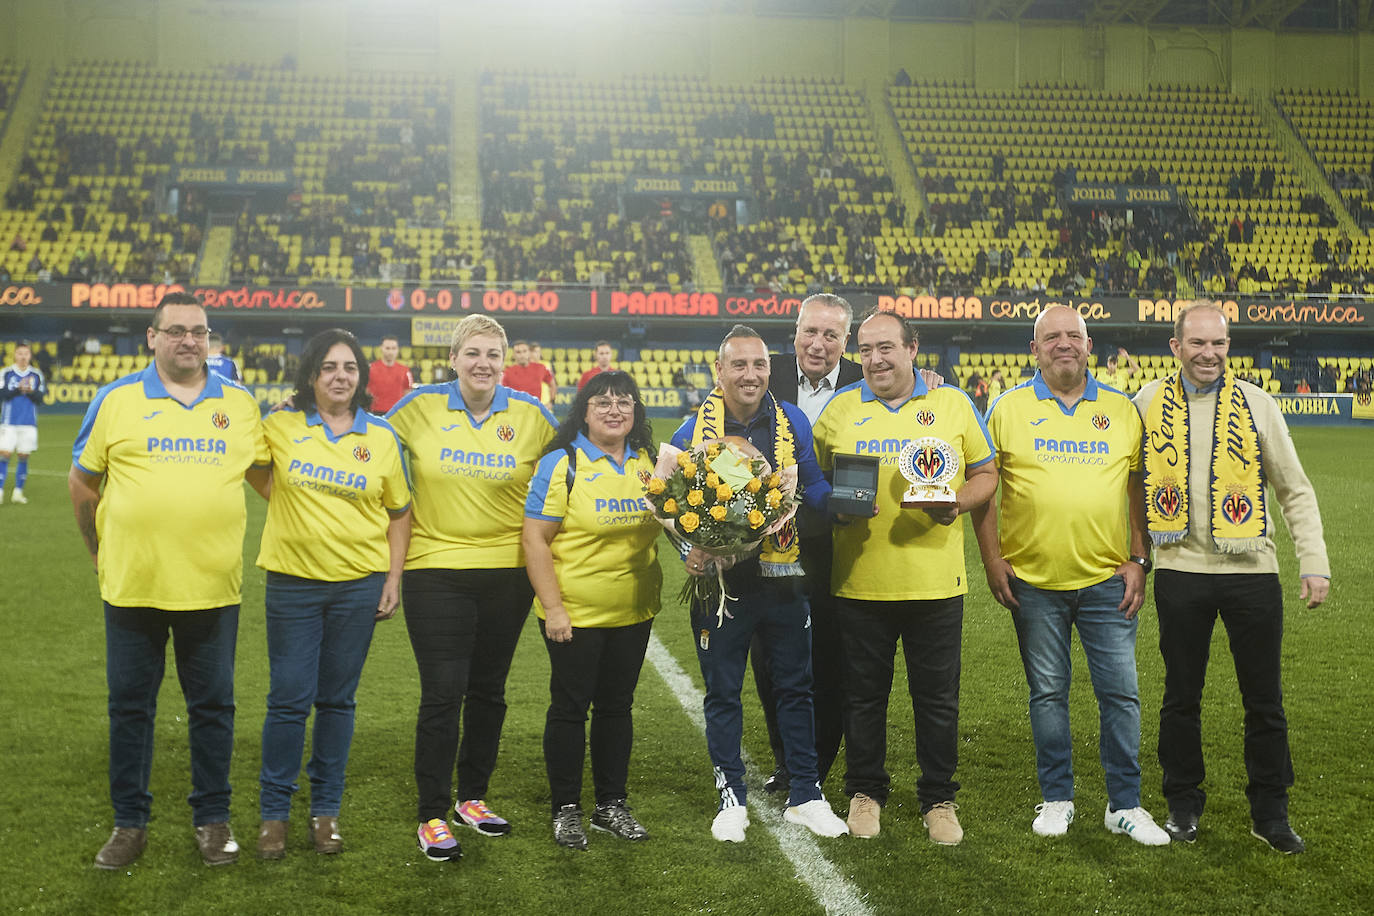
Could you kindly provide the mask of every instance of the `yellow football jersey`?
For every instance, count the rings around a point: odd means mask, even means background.
[[[266,465],[269,459],[258,403],[245,388],[209,372],[202,392],[189,407],[170,396],[152,363],[146,368],[103,387],[89,406],[74,446],[73,461],[83,472],[106,477],[95,520],[100,544],[97,558],[102,599],[118,607],[149,607],[172,611],[210,609],[241,603],[243,540],[246,524],[244,474],[251,465]]]
[[[999,533],[1003,553],[1019,579],[1047,590],[1077,590],[1106,581],[1129,557],[1128,477],[1141,469],[1141,420],[1128,396],[1088,377],[1084,395],[1070,410],[1055,398],[1039,373],[1006,393],[989,407],[987,424],[998,454],[1000,480]]]
[[[264,424],[273,464],[273,482],[257,565],[267,570],[310,579],[334,582],[347,581],[389,570],[388,510],[402,511],[410,504],[410,493],[399,440],[388,422],[363,410],[356,411],[353,428],[336,437],[317,413],[286,409],[269,415]]]
[[[476,569],[523,567],[524,559],[520,542],[525,498],[536,462],[554,436],[557,424],[552,414],[531,395],[498,386],[488,416],[475,424],[464,404],[458,381],[412,389],[386,416],[406,448],[414,495],[412,533],[406,569]]]
[[[571,443],[577,455],[572,493],[568,491],[568,453],[560,449],[542,458],[530,485],[524,513],[529,517],[563,523],[552,543],[555,569],[564,605],[575,628],[628,626],[651,618],[659,611],[662,577],[657,558],[657,540],[662,527],[650,512],[643,487],[656,462],[647,454],[627,455],[623,467],[580,434]],[[543,611],[536,603],[536,611],[542,619]]]
[[[949,443],[960,460],[959,471],[948,484],[957,491],[964,483],[966,470],[993,459],[993,447],[976,409],[964,391],[947,385],[930,391],[917,375],[912,396],[896,409],[877,397],[864,381],[839,390],[821,413],[814,428],[816,455],[823,471],[832,472],[836,453],[879,456],[878,515],[834,528],[834,559],[831,590],[837,596],[867,600],[926,600],[947,598],[967,593],[967,577],[964,560],[964,522],[941,526],[922,510],[901,509],[901,501],[910,482],[898,470],[899,455],[909,441],[931,436]]]

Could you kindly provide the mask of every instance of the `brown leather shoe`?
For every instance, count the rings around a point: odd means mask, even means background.
[[[333,816],[316,816],[311,818],[311,833],[316,851],[321,854],[336,854],[343,851],[343,840],[338,831],[338,818]]]
[[[212,866],[236,863],[239,853],[239,846],[234,837],[228,821],[197,826],[195,828],[195,836],[204,864]]]
[[[110,838],[97,854],[94,861],[95,867],[110,870],[123,868],[133,863],[145,849],[147,833],[146,828],[115,827]]]
[[[284,820],[265,820],[261,822],[257,845],[257,852],[258,858],[266,860],[278,860],[284,858],[288,822]]]

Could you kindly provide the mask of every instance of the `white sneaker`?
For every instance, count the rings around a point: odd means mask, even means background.
[[[818,798],[800,805],[787,807],[784,813],[784,819],[790,823],[803,825],[817,835],[827,837],[836,837],[848,834],[849,829],[846,823],[836,815],[823,798]]]
[[[1065,835],[1075,816],[1075,808],[1073,800],[1049,801],[1036,806],[1037,815],[1032,824],[1033,833],[1040,836],[1053,837]]]
[[[1169,835],[1155,823],[1151,815],[1141,807],[1112,811],[1108,805],[1104,821],[1106,827],[1114,834],[1126,834],[1139,843],[1149,846],[1159,846],[1168,845],[1170,841]]]
[[[745,830],[750,824],[747,810],[742,804],[721,809],[715,817],[711,828],[713,837],[720,841],[740,843],[745,842]]]
[[[22,489],[17,488],[12,491],[10,501],[15,504],[27,504],[28,500],[24,495]]]

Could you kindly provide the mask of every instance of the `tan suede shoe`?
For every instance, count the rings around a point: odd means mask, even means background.
[[[278,860],[284,858],[288,823],[284,820],[263,820],[261,824],[258,836],[257,849],[258,858],[266,860]]]
[[[321,854],[336,854],[343,851],[343,840],[338,830],[338,818],[333,816],[317,816],[311,818],[311,833],[316,851]]]

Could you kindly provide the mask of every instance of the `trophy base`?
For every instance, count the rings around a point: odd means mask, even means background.
[[[952,489],[942,486],[922,486],[909,488],[904,495],[901,504],[902,509],[945,509],[957,505],[957,496]]]

